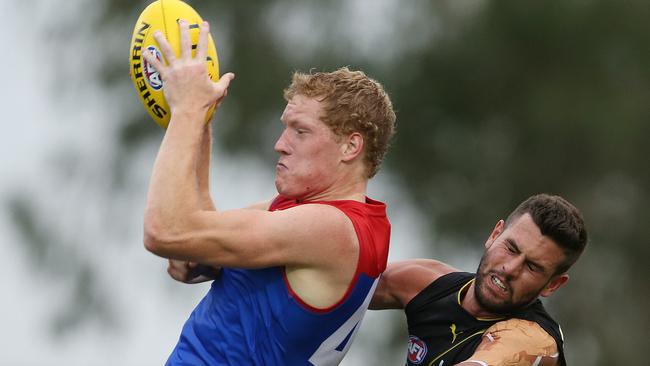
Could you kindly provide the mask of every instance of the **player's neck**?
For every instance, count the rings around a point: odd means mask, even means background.
[[[362,202],[366,202],[367,179],[360,178],[355,179],[343,178],[345,179],[340,179],[333,182],[325,189],[319,192],[314,192],[299,200],[301,201],[323,201],[346,200],[352,200]]]
[[[461,307],[471,315],[478,319],[490,319],[501,318],[502,315],[495,314],[488,311],[481,307],[476,298],[475,293],[475,281],[472,281],[471,285],[467,287],[464,294],[461,292]]]
[[[365,185],[362,187],[358,187],[356,184],[351,186],[345,186],[343,187],[339,186],[333,187],[324,191],[309,195],[299,201],[324,201],[347,200],[352,200],[362,202],[366,202],[366,194]]]

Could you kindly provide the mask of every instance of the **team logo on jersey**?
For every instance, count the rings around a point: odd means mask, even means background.
[[[427,347],[425,343],[416,336],[410,336],[408,344],[408,359],[411,363],[416,364],[420,364],[424,360],[427,353]]]
[[[144,63],[143,67],[145,76],[145,78],[150,86],[155,90],[159,90],[163,87],[163,83],[159,73],[151,64],[144,59]],[[155,46],[152,45],[147,47],[148,51],[153,53],[158,60],[162,61],[162,56]]]

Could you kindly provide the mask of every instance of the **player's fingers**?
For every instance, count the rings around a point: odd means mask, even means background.
[[[189,25],[187,21],[183,20],[179,20],[178,22],[180,30],[180,58],[186,60],[191,58],[191,39],[189,29]]]
[[[174,279],[180,281],[184,280],[183,279],[183,277],[181,273],[170,263],[167,269],[168,274]]]
[[[213,95],[215,107],[218,108],[228,92],[228,88],[231,82],[235,76],[233,73],[227,73],[222,75],[220,79],[215,83],[213,84],[214,90]]]
[[[161,79],[165,79],[166,68],[165,67],[159,59],[155,56],[154,51],[149,51],[147,50],[142,52],[142,55],[147,62],[160,74]]]
[[[196,58],[200,60],[205,60],[207,56],[208,43],[209,29],[209,25],[207,21],[205,21],[200,25],[200,30],[198,44],[197,49]]]
[[[180,260],[170,259],[168,261],[168,269],[170,268],[176,271],[181,272],[186,271],[187,265],[188,262]]]
[[[160,47],[162,54],[167,62],[167,64],[171,64],[175,62],[176,56],[171,46],[161,31],[157,31],[154,33],[154,37]]]
[[[227,73],[223,75],[222,75],[220,79],[215,83],[214,84],[215,94],[217,94],[219,98],[224,97],[227,92],[227,90],[231,82],[235,77],[236,76],[232,73]]]
[[[172,259],[168,259],[168,265],[171,267],[177,268],[178,267],[184,265],[185,262],[183,261],[176,260]]]

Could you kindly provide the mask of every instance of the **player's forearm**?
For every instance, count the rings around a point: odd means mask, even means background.
[[[201,205],[201,210],[211,211],[215,211],[216,209],[210,193],[209,175],[212,149],[212,130],[211,123],[207,123],[204,130],[198,164],[197,171],[197,177],[200,195]],[[220,272],[220,267],[212,267],[207,265],[199,264],[191,275],[197,276],[187,283],[199,283],[216,279]]]
[[[162,244],[173,241],[176,236],[183,235],[192,213],[201,210],[202,198],[198,188],[197,171],[201,147],[201,140],[204,127],[201,120],[204,114],[196,113],[174,113],[155,162],[150,183],[145,214],[145,246],[155,253]]]
[[[211,125],[209,122],[204,128],[197,167],[197,178],[200,196],[201,205],[201,209],[210,211],[214,211],[216,209],[210,193],[210,181],[209,176],[212,145],[212,130]]]

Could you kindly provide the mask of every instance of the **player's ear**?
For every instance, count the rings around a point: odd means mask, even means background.
[[[562,286],[567,283],[569,279],[569,275],[566,273],[554,276],[540,293],[541,296],[546,297],[550,295]]]
[[[489,248],[496,239],[505,229],[505,224],[504,220],[499,220],[488,238],[485,243],[485,248]]]
[[[341,144],[342,158],[343,161],[351,161],[363,152],[364,140],[362,135],[358,132],[352,132],[349,136],[345,137],[342,146]]]

